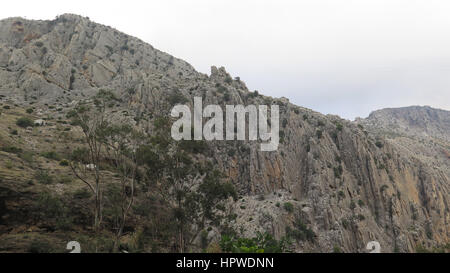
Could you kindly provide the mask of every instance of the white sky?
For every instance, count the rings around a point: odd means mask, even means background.
[[[191,63],[198,71],[209,74],[211,65],[224,66],[233,76],[240,76],[250,89],[275,97],[286,96],[294,103],[326,114],[330,113],[351,119],[357,116],[366,116],[374,109],[415,105],[425,105],[450,110],[450,0],[299,0],[295,1],[279,0],[270,1],[256,0],[165,0],[137,1],[129,0],[87,1],[83,0],[71,1],[17,1],[4,1],[0,13],[0,18],[20,16],[30,19],[52,19],[63,13],[74,13],[89,17],[96,22],[112,26],[121,31],[139,38],[159,49]]]

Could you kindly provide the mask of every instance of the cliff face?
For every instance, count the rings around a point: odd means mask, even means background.
[[[292,104],[286,99],[277,99],[250,92],[239,78],[234,79],[222,68],[213,67],[210,76],[199,73],[187,63],[155,49],[142,41],[75,15],[64,15],[52,21],[29,21],[19,18],[11,18],[0,21],[0,94],[4,103],[14,104],[22,108],[33,106],[38,116],[53,120],[62,119],[73,106],[95,94],[101,89],[111,90],[123,101],[110,115],[118,122],[126,122],[144,129],[151,135],[153,117],[159,114],[168,114],[172,104],[183,101],[192,106],[194,96],[202,97],[205,104],[267,104],[278,104],[280,108],[281,143],[277,152],[261,152],[259,143],[244,141],[215,141],[210,144],[213,160],[235,185],[241,197],[239,201],[228,204],[238,217],[229,224],[246,236],[252,236],[257,231],[267,231],[279,238],[296,230],[294,251],[328,252],[338,248],[350,252],[363,252],[368,241],[379,241],[383,252],[399,251],[414,252],[417,245],[435,247],[449,242],[449,192],[450,112],[428,108],[389,109],[375,112],[368,118],[354,123],[335,116],[327,116]],[[0,170],[0,213],[11,215],[18,211],[16,198],[8,197],[8,192],[18,190]],[[0,218],[0,232],[12,234],[16,230],[7,226],[27,224]],[[218,234],[213,228],[207,236],[213,240],[218,239]]]

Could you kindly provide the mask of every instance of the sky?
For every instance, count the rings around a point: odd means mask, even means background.
[[[192,64],[200,72],[210,74],[210,66],[224,66],[233,77],[239,76],[247,85],[250,90],[257,90],[264,95],[289,98],[292,103],[327,114],[336,114],[352,120],[356,117],[366,117],[371,111],[383,108],[423,105],[450,110],[450,1],[446,0],[263,0],[197,0],[91,1],[79,0],[75,1],[23,0],[2,2],[0,18],[19,16],[29,19],[53,19],[62,13],[73,13],[88,17],[95,22],[110,26],[141,39],[159,49]]]

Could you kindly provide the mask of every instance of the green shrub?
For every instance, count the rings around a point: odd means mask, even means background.
[[[29,108],[25,111],[29,114],[33,113],[34,110],[31,108]]]
[[[14,146],[5,146],[7,147],[3,147],[0,149],[4,152],[15,154],[19,154],[22,153],[22,149]]]
[[[38,183],[48,185],[53,183],[53,177],[50,175],[49,175],[47,171],[38,171],[35,177]]]
[[[60,160],[60,156],[54,151],[49,151],[51,152],[45,152],[41,154],[44,157],[48,159],[55,160]]]
[[[227,253],[281,253],[286,252],[289,245],[287,238],[283,238],[279,241],[273,238],[271,234],[265,233],[258,233],[256,237],[252,238],[242,238],[235,236],[229,236],[223,235],[219,244],[222,250]]]
[[[60,161],[59,165],[62,166],[69,166],[69,162],[66,160],[64,159]]]
[[[83,188],[78,190],[74,193],[73,197],[76,199],[87,199],[91,197],[91,192],[86,189],[87,188]]]
[[[293,212],[294,208],[292,204],[293,203],[287,202],[283,204],[283,206],[286,211],[290,213]]]
[[[20,127],[24,128],[28,127],[32,127],[34,125],[33,121],[29,118],[25,117],[20,117],[22,118],[17,119],[16,124],[17,125]]]
[[[171,106],[174,106],[178,104],[183,104],[189,101],[188,100],[180,91],[175,91],[171,93],[168,98],[168,102],[169,102]]]
[[[32,241],[28,249],[28,252],[31,253],[43,253],[43,254],[52,252],[53,249],[49,243],[45,241],[33,240],[35,241]]]
[[[333,253],[342,253],[342,251],[340,247],[336,245],[334,245],[333,249]]]
[[[33,158],[34,154],[31,152],[23,152],[19,154],[19,157],[23,160],[29,163],[33,162]]]
[[[317,129],[316,134],[319,140],[320,139],[321,139],[323,135],[323,131],[322,130],[318,130]]]
[[[307,241],[314,242],[316,236],[312,229],[308,228],[302,221],[300,218],[297,218],[294,223],[293,228],[289,227],[290,226],[286,227],[286,232],[287,236],[296,240],[297,241]]]
[[[341,177],[343,173],[343,169],[341,165],[337,166],[339,167],[334,167],[333,171],[334,169],[334,171],[335,178],[339,178],[337,179],[341,178]]]

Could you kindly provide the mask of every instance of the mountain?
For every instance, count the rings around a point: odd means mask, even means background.
[[[325,115],[291,104],[286,98],[273,98],[249,91],[239,76],[233,79],[224,68],[212,67],[210,75],[199,73],[189,64],[154,48],[140,40],[76,15],[65,14],[51,21],[34,21],[21,18],[10,18],[0,21],[0,96],[3,109],[0,118],[0,252],[64,252],[68,237],[78,240],[86,250],[109,251],[117,222],[114,191],[109,189],[120,184],[120,170],[111,163],[111,157],[103,150],[99,171],[104,182],[104,224],[100,233],[91,228],[91,208],[94,199],[83,182],[75,176],[68,163],[73,157],[74,147],[86,147],[81,128],[69,115],[81,105],[95,106],[97,94],[108,91],[118,98],[105,109],[108,121],[113,124],[126,124],[150,137],[157,137],[160,117],[169,117],[171,106],[183,102],[193,108],[193,97],[202,97],[204,104],[280,105],[280,146],[276,152],[261,152],[259,143],[254,141],[215,141],[191,142],[180,148],[187,154],[184,158],[192,168],[183,181],[172,178],[173,170],[162,164],[172,152],[160,137],[148,164],[138,168],[139,178],[135,193],[136,199],[120,240],[130,251],[159,252],[190,251],[233,251],[223,245],[229,237],[253,238],[260,232],[272,236],[277,240],[290,239],[288,250],[298,252],[365,252],[368,241],[379,241],[382,252],[413,252],[426,249],[445,250],[449,242],[449,175],[448,171],[449,139],[449,112],[428,108],[387,109],[375,112],[366,119],[351,122],[337,116]],[[234,189],[226,188],[210,176],[212,168],[218,169]],[[176,192],[175,184],[181,187],[179,198],[184,198],[184,207],[169,198]],[[20,126],[27,120],[45,119],[45,126]],[[179,147],[168,138],[171,147]]]

